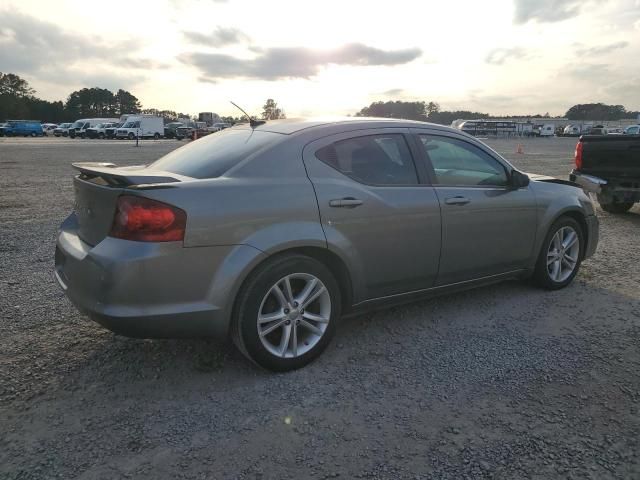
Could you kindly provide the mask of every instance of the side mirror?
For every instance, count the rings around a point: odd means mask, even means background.
[[[509,184],[513,189],[517,189],[525,187],[529,185],[530,181],[529,177],[525,174],[514,169],[511,173]]]

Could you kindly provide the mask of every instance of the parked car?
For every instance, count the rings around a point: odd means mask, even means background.
[[[210,132],[217,132],[224,129],[232,127],[231,126],[231,125],[227,123],[221,122],[219,123],[214,123],[211,127],[207,127]]]
[[[120,139],[127,138],[131,140],[137,138],[149,138],[160,139],[164,134],[164,122],[161,117],[149,115],[138,115],[136,116],[129,116],[124,124],[116,130],[116,138]]]
[[[564,129],[563,136],[571,137],[575,136],[576,137],[580,135],[581,131],[581,127],[577,125],[569,125]]]
[[[606,135],[608,134],[608,130],[605,126],[601,125],[595,125],[591,130],[589,134],[592,135]]]
[[[0,137],[6,136],[5,135],[5,130],[8,126],[8,124],[6,123],[0,123]]]
[[[54,136],[58,137],[63,136],[63,137],[67,137],[69,133],[68,132],[69,129],[72,125],[72,123],[62,123],[56,128],[55,128],[53,132]]]
[[[170,122],[164,126],[164,137],[170,139],[174,138],[180,140],[187,137],[191,136],[191,129],[183,124],[182,122]]]
[[[83,138],[87,138],[87,131],[89,128],[93,128],[102,123],[109,122],[117,122],[119,119],[111,118],[93,118],[91,119],[80,119],[73,123],[69,129],[69,136],[72,138],[78,137]]]
[[[626,127],[623,133],[626,135],[636,135],[640,134],[640,125],[632,125],[627,127]]]
[[[555,134],[555,128],[553,124],[543,124],[545,125],[540,125],[535,127],[536,136],[543,137],[547,137],[554,136]]]
[[[116,122],[105,122],[103,123],[98,123],[95,127],[91,127],[86,130],[86,134],[88,138],[93,138],[104,139],[106,136],[106,130],[109,129],[114,128],[119,124]]]
[[[588,191],[596,194],[599,203],[602,209],[610,213],[626,213],[635,203],[640,201],[640,138],[625,136],[597,136],[589,135],[580,137],[575,152],[575,167],[570,174],[570,180],[576,182]]]
[[[213,132],[208,128],[206,122],[195,121],[197,122],[191,122],[190,127],[190,137],[194,139],[203,137]]]
[[[57,124],[49,123],[44,123],[43,125],[42,123],[43,134],[49,136],[47,135],[53,134],[54,130],[59,126]]]
[[[44,135],[43,129],[40,121],[28,120],[8,120],[5,127],[3,129],[3,135],[8,137],[13,136],[35,137]]]
[[[289,120],[260,122],[236,126],[181,147],[147,166],[121,168],[111,163],[74,163],[75,211],[60,225],[55,256],[55,276],[71,301],[94,320],[117,333],[138,337],[216,336],[225,338],[229,333],[241,352],[260,366],[279,371],[302,367],[320,354],[329,343],[342,316],[372,308],[514,278],[532,277],[542,288],[561,289],[573,281],[582,261],[594,254],[598,240],[598,223],[590,198],[573,182],[522,173],[482,142],[458,130],[434,124],[387,119],[348,118],[340,121]]]
[[[622,135],[624,132],[622,128],[620,127],[607,127],[607,135]]]

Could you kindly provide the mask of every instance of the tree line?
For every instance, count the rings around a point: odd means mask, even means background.
[[[147,113],[162,116],[167,121],[173,121],[179,118],[190,118],[190,115],[170,110],[161,110],[154,108],[143,109],[137,97],[128,91],[120,89],[115,92],[102,88],[85,88],[72,92],[65,101],[49,101],[38,98],[26,80],[12,73],[0,73],[0,121],[11,119],[27,119],[38,120],[55,123],[70,122],[83,118],[119,117],[121,115],[131,113]]]
[[[377,101],[362,109],[354,115],[359,116],[364,116],[405,119],[423,121],[445,125],[450,125],[454,120],[461,119],[521,118],[551,118],[549,113],[530,115],[493,116],[487,113],[467,111],[468,110],[443,111],[438,103],[432,101],[428,102],[420,101],[409,102],[399,101]],[[622,119],[637,118],[640,112],[627,110],[623,105],[608,105],[600,103],[582,104],[573,106],[566,112],[565,117],[570,120],[599,120],[614,121]]]
[[[72,92],[65,101],[49,101],[38,98],[26,80],[13,73],[0,73],[0,121],[11,119],[27,119],[38,120],[55,123],[70,122],[83,118],[118,117],[123,114],[134,113],[153,114],[164,118],[165,122],[169,122],[187,118],[197,120],[197,117],[184,113],[171,110],[152,108],[143,108],[138,98],[128,91],[120,89],[116,92],[96,87],[83,89]],[[272,99],[268,99],[262,109],[261,117],[266,120],[286,118],[284,110]],[[243,116],[222,116],[221,121],[231,124],[246,121]]]
[[[96,87],[83,89],[72,92],[65,101],[49,101],[38,98],[26,80],[12,73],[0,73],[0,121],[8,119],[29,119],[46,121],[56,123],[75,121],[79,118],[104,117],[116,117],[129,113],[141,113],[154,114],[162,117],[167,121],[174,121],[180,118],[191,118],[188,114],[167,110],[152,108],[143,109],[139,100],[131,92],[121,89],[114,93],[109,90]],[[487,113],[463,110],[443,111],[437,102],[416,101],[412,102],[398,101],[377,101],[362,109],[354,115],[416,120],[448,125],[458,119],[514,118],[517,116],[492,116]],[[573,105],[564,116],[570,120],[602,120],[613,121],[625,118],[637,118],[640,112],[627,110],[623,105],[608,105],[601,103]],[[267,120],[286,118],[284,110],[272,99],[267,99],[260,117]],[[235,117],[222,117],[222,121],[233,124],[244,120],[241,116]],[[546,114],[524,115],[520,117],[539,118],[551,118]]]

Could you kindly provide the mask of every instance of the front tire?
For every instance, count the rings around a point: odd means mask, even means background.
[[[538,285],[549,290],[554,290],[563,288],[570,284],[578,273],[584,254],[585,243],[582,228],[574,218],[564,216],[555,221],[547,233],[540,252],[533,278]]]
[[[235,344],[244,355],[259,366],[274,371],[288,371],[303,367],[319,356],[328,345],[335,334],[336,326],[340,316],[341,299],[339,287],[333,275],[326,266],[314,259],[301,255],[285,255],[268,261],[262,265],[246,280],[237,297],[232,328],[232,336]]]

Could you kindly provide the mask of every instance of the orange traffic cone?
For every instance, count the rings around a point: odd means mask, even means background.
[[[518,144],[517,146],[516,153],[519,154],[524,154],[524,146],[522,144]]]

